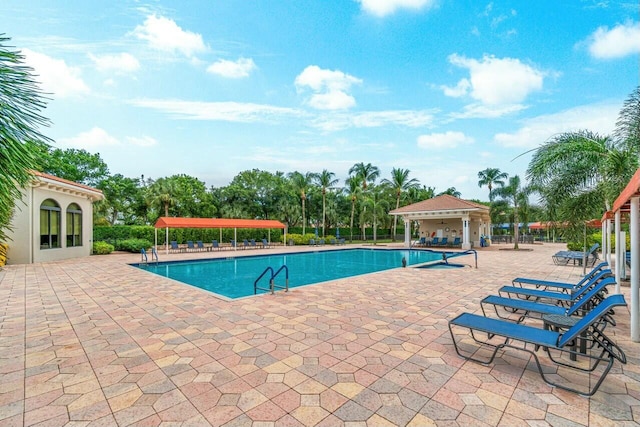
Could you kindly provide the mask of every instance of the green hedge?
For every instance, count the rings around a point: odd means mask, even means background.
[[[97,255],[104,255],[109,254],[115,250],[114,246],[106,242],[102,241],[95,241],[93,244],[93,253]]]

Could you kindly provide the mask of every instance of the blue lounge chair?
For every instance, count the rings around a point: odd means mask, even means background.
[[[428,246],[435,246],[439,245],[440,241],[440,238],[438,237],[433,237],[431,241],[429,243],[428,241]]]
[[[187,240],[187,251],[195,251],[195,249],[194,242],[189,240],[188,242]]]
[[[214,239],[212,242],[211,250],[220,250],[221,248],[218,241]]]
[[[196,246],[198,251],[205,251],[206,249],[202,240],[201,242],[200,240],[196,242]]]
[[[420,238],[416,245],[419,246],[427,246],[426,237],[420,237]]]
[[[504,286],[499,289],[500,296],[506,294],[510,297],[514,296],[518,298],[537,300],[552,300],[559,304],[566,303],[571,303],[578,299],[591,288],[603,279],[610,276],[610,272],[604,270],[599,273],[580,286],[568,289],[564,289],[560,291],[551,291],[540,289],[526,288],[518,286]]]
[[[329,244],[332,245],[336,245],[337,243],[336,239],[334,238],[332,238],[329,240]]]
[[[178,241],[171,241],[170,244],[170,251],[173,252],[180,252],[182,251],[177,242]]]
[[[314,240],[313,238],[309,240],[309,244],[310,246],[314,246],[316,245],[315,238]]]
[[[254,249],[258,248],[257,247],[256,244],[256,240],[254,239],[250,239],[249,243],[251,248]]]
[[[455,237],[452,243],[450,243],[450,246],[454,247],[458,247],[461,246],[461,238],[459,237]]]
[[[448,242],[448,237],[443,237],[439,244],[439,246],[447,246]]]
[[[611,295],[564,332],[542,329],[530,326],[470,313],[464,313],[449,321],[449,331],[457,354],[462,358],[486,365],[492,363],[500,349],[508,347],[528,352],[533,356],[542,379],[548,384],[565,390],[588,396],[595,394],[611,369],[615,360],[626,363],[626,357],[623,351],[601,331],[602,320],[614,307],[626,305],[623,295]],[[595,371],[601,362],[607,363],[597,382],[590,373],[587,379],[588,383],[586,390],[572,387],[566,384],[551,381],[544,373],[537,354],[527,345],[533,345],[535,349],[543,348],[553,363],[570,369],[591,373]],[[574,343],[582,335],[586,335],[601,350],[598,355],[591,352],[580,355],[590,360],[589,366],[569,363],[552,355],[556,352],[575,354]],[[474,356],[479,348],[470,349],[466,346],[464,355],[454,333],[454,327],[469,330],[472,339],[481,346],[488,346],[494,349],[486,360]],[[522,347],[514,344],[515,342],[523,343]],[[491,342],[494,337],[500,340]],[[483,337],[488,337],[485,341]]]
[[[265,240],[263,237],[262,242],[262,246],[263,248],[267,248],[270,247],[269,243],[266,238]]]
[[[608,262],[602,262],[595,267],[578,282],[574,283],[551,281],[529,278],[515,278],[512,282],[514,286],[519,286],[523,287],[526,285],[532,285],[538,288],[544,288],[545,290],[549,288],[564,289],[571,289],[582,286],[602,271],[606,271],[610,274],[612,273],[608,268]]]
[[[515,313],[519,314],[518,323],[522,322],[525,318],[538,316],[531,316],[532,313],[538,315],[551,315],[572,316],[577,314],[582,310],[588,310],[602,301],[607,287],[616,283],[614,277],[606,277],[588,290],[588,291],[582,294],[567,307],[556,304],[548,304],[524,299],[514,298],[509,298],[500,296],[492,295],[485,297],[480,303],[483,312],[486,317],[487,313],[484,306],[492,306],[497,316],[502,319],[508,319],[509,317],[498,311],[498,307],[502,307],[508,314]]]
[[[249,248],[250,244],[248,240],[249,239],[243,239],[243,249],[245,249]]]
[[[338,240],[338,245],[345,245],[346,243],[346,242],[345,238],[341,238],[339,239]]]
[[[568,265],[571,261],[574,266],[577,262],[580,266],[585,259],[586,261],[586,265],[594,265],[598,258],[597,250],[601,246],[596,242],[587,252],[575,251],[560,251],[553,255],[552,258],[553,262],[557,265]]]
[[[231,248],[235,248],[237,247],[237,243],[236,240],[232,239],[230,240]]]

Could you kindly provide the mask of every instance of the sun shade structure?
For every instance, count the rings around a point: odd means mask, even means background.
[[[160,217],[155,224],[156,231],[155,238],[155,245],[157,249],[157,229],[161,228],[165,228],[167,245],[166,250],[168,254],[168,232],[169,228],[197,228],[234,229],[234,240],[237,241],[236,234],[238,228],[273,229],[285,229],[285,242],[286,240],[286,225],[276,220],[237,219],[225,218],[196,218],[174,217]]]
[[[614,218],[616,242],[626,242],[621,231],[621,221],[628,221],[630,225],[629,229],[631,242],[630,271],[630,278],[631,298],[630,305],[631,319],[630,323],[631,335],[631,341],[640,342],[640,169],[638,169],[613,204],[611,211],[605,212],[602,219],[603,225],[603,243],[607,244],[611,235],[611,219]],[[616,244],[615,251],[615,273],[617,284],[616,293],[620,292],[619,286],[622,270],[625,264],[624,253],[626,249],[622,244]],[[610,248],[608,244],[606,248],[608,260],[610,261]]]

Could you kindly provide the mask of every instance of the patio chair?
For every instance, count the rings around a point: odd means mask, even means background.
[[[339,238],[338,241],[338,245],[345,245],[346,243],[346,242],[345,238]]]
[[[580,265],[582,265],[583,260],[586,260],[586,265],[594,265],[598,258],[597,250],[601,246],[596,242],[587,252],[577,251],[560,251],[553,255],[552,258],[553,262],[557,265],[568,265],[572,260],[575,266],[576,262]]]
[[[232,239],[230,241],[231,248],[236,248],[237,246],[237,244],[236,240]]]
[[[194,242],[189,240],[188,242],[187,240],[187,251],[195,251],[195,249]]]
[[[420,238],[416,245],[419,246],[427,246],[427,244],[426,237],[420,237]]]
[[[448,244],[448,237],[443,237],[439,244],[439,246],[447,246]]]
[[[488,316],[484,306],[492,306],[497,317],[503,319],[509,319],[511,314],[515,313],[520,316],[516,321],[520,324],[525,318],[537,316],[531,316],[532,313],[540,316],[551,315],[572,316],[577,314],[581,311],[589,310],[603,300],[606,291],[606,287],[615,284],[615,278],[611,277],[606,277],[570,303],[567,307],[560,305],[543,303],[530,300],[515,298],[510,298],[494,295],[490,295],[482,299],[480,303],[483,314]],[[509,315],[505,315],[498,310],[499,307],[503,308]]]
[[[177,242],[178,241],[171,241],[170,244],[170,251],[173,252],[180,252],[182,251]]]
[[[616,359],[626,365],[626,357],[622,349],[605,335],[601,329],[602,318],[609,313],[612,308],[626,305],[623,295],[612,295],[606,299],[565,331],[546,330],[530,326],[470,313],[463,313],[449,321],[449,331],[457,354],[462,358],[486,365],[492,363],[500,349],[507,347],[528,352],[532,355],[542,379],[549,385],[587,396],[595,394],[611,369]],[[535,350],[528,348],[529,344],[536,350],[542,347],[554,364],[573,370],[592,373],[602,361],[606,365],[597,382],[590,373],[587,379],[588,385],[585,390],[553,381],[546,376]],[[555,352],[575,354],[574,341],[584,334],[601,350],[580,355],[589,360],[589,365],[571,363],[554,355]],[[494,349],[486,360],[474,356],[479,349],[475,347],[471,349],[465,344],[466,355],[463,353],[454,333],[454,327],[469,330],[472,339],[481,347],[485,345]],[[514,343],[522,343],[521,347]],[[480,339],[486,335],[486,340]]]
[[[214,239],[212,242],[211,250],[220,250],[221,248],[218,241]]]
[[[515,278],[512,282],[514,286],[519,286],[523,287],[526,285],[532,285],[538,288],[544,288],[546,291],[548,288],[567,289],[572,289],[580,286],[586,283],[596,275],[605,270],[608,274],[612,274],[610,269],[608,269],[608,262],[602,262],[596,266],[577,283],[572,283],[552,281],[530,278]]]
[[[325,245],[325,241],[324,239],[320,239],[318,242],[318,245],[321,246]]]
[[[250,239],[249,243],[251,248],[253,249],[257,249],[256,242],[256,240],[254,239]]]
[[[203,243],[203,241],[199,240],[200,241],[196,241],[196,246],[198,251],[205,251],[206,249]]]
[[[243,239],[243,249],[247,249],[250,245],[249,241],[247,240],[249,239]]]
[[[262,242],[262,246],[263,248],[267,248],[270,247],[269,243],[266,238],[265,240],[263,237]]]
[[[460,247],[462,245],[460,237],[455,237],[453,241],[449,245],[453,247]]]
[[[513,294],[517,298],[533,300],[550,300],[554,301],[558,304],[567,303],[572,303],[579,298],[595,285],[605,278],[610,276],[610,272],[606,270],[598,274],[579,286],[558,291],[550,291],[541,289],[527,288],[516,286],[503,286],[497,292],[501,295],[506,294],[511,298]]]
[[[309,244],[310,246],[314,246],[316,245],[315,238],[314,240],[313,238],[309,240]]]
[[[433,237],[431,241],[426,244],[429,246],[436,246],[440,244],[440,238],[438,237]]]

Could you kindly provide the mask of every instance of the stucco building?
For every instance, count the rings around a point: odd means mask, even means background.
[[[8,264],[20,264],[50,261],[87,256],[91,255],[93,239],[93,203],[105,198],[100,190],[36,171],[34,179],[28,187],[22,190],[22,199],[16,202],[15,210],[10,229],[7,233],[9,239]]]

